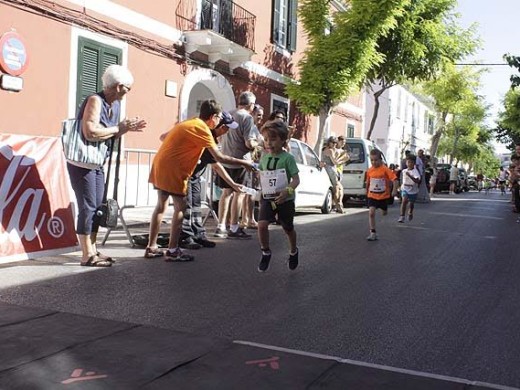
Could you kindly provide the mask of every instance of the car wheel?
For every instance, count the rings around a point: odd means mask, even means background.
[[[332,209],[332,193],[330,189],[329,189],[326,195],[325,200],[321,208],[321,212],[324,214],[328,214],[331,213]]]

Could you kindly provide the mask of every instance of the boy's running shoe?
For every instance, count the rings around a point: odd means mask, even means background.
[[[408,221],[412,221],[413,219],[413,213],[409,213],[408,216]]]
[[[269,253],[267,254],[262,253],[262,257],[260,262],[258,266],[258,271],[261,272],[265,272],[269,268],[269,264],[271,259],[271,252],[267,252]]]
[[[375,232],[371,232],[367,238],[368,241],[374,241],[378,240],[378,237],[376,233]]]
[[[299,251],[297,247],[295,254],[290,254],[289,257],[288,262],[288,266],[290,270],[294,270],[297,268],[298,264]]]
[[[249,234],[245,232],[243,228],[239,227],[236,232],[231,231],[227,233],[227,238],[230,239],[251,239],[252,235]]]
[[[184,253],[180,248],[176,248],[178,249],[172,250],[168,249],[164,254],[165,258],[164,260],[167,262],[184,262],[193,261],[195,256]]]
[[[401,216],[399,217],[397,222],[400,223],[404,223],[404,216]]]

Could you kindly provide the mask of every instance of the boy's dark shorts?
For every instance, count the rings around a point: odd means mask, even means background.
[[[386,211],[388,208],[388,204],[390,200],[390,198],[383,199],[379,199],[367,198],[367,207],[375,207],[376,209],[380,209]]]
[[[235,183],[240,184],[244,184],[244,183],[246,176],[246,169],[241,167],[239,168],[230,168],[224,167],[224,168]],[[232,188],[227,182],[218,175],[216,175],[215,182],[216,185],[221,188]]]
[[[274,201],[267,200],[262,198],[259,203],[260,203],[260,207],[258,219],[259,221],[263,221],[274,222],[278,221],[281,225],[285,231],[290,231],[294,230],[294,224],[293,224],[295,212],[295,204],[294,200],[287,201],[281,204],[275,205],[276,206],[275,210],[273,207]],[[278,219],[276,218],[278,215]]]

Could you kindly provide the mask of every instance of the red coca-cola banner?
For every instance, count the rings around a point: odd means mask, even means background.
[[[0,134],[0,261],[18,260],[52,255],[76,250],[77,240],[74,227],[74,220],[70,196],[67,170],[60,139],[53,137],[40,137]]]

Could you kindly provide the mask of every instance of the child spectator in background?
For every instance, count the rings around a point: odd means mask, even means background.
[[[389,198],[396,195],[398,186],[398,182],[394,172],[382,163],[381,151],[374,149],[370,151],[371,166],[367,171],[367,180],[366,184],[367,192],[367,199],[369,210],[369,223],[370,233],[366,240],[370,241],[374,241],[378,239],[376,231],[375,213],[378,208],[382,210],[383,215],[387,215],[388,201]]]
[[[266,123],[262,128],[261,132],[264,139],[264,153],[259,164],[262,195],[260,206],[258,226],[258,233],[262,254],[261,260],[258,266],[258,272],[264,272],[268,269],[271,258],[271,253],[269,239],[269,224],[277,219],[287,235],[290,247],[288,266],[291,271],[298,267],[298,258],[297,237],[293,223],[295,212],[295,190],[300,181],[297,166],[294,157],[283,149],[289,135],[288,127],[283,120],[276,119]]]
[[[402,201],[400,209],[400,216],[398,220],[399,223],[404,223],[405,215],[409,203],[408,219],[410,222],[413,218],[414,205],[419,191],[419,184],[421,181],[421,175],[416,167],[416,157],[412,155],[409,155],[406,160],[407,167],[402,172],[402,180],[401,191]]]

